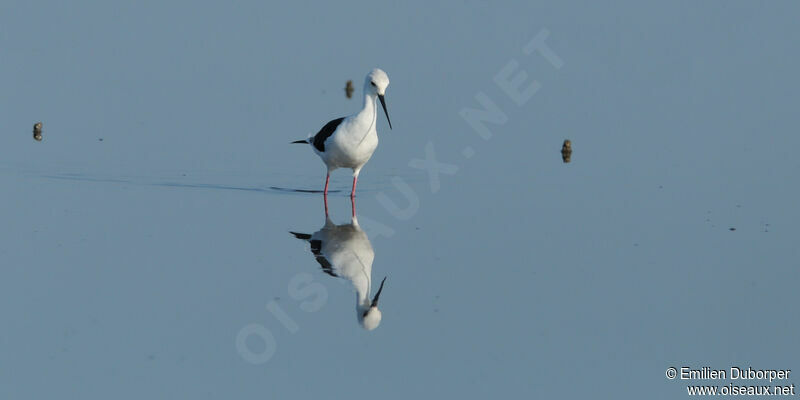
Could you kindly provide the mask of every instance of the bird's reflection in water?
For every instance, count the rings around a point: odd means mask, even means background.
[[[380,324],[382,316],[378,307],[378,303],[386,278],[383,279],[374,297],[370,298],[372,282],[372,266],[374,258],[374,251],[368,237],[358,224],[355,205],[355,200],[351,198],[352,218],[351,223],[339,225],[334,224],[329,215],[327,204],[327,196],[325,196],[325,224],[321,229],[312,234],[290,232],[294,237],[308,242],[312,253],[324,272],[333,277],[349,280],[356,292],[356,308],[357,318],[362,327],[368,330],[373,330]]]

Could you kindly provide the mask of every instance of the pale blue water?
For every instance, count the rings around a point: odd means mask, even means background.
[[[690,382],[665,379],[666,367],[798,369],[798,345],[798,162],[799,6],[790,2],[684,2],[652,6],[636,2],[555,4],[459,2],[389,5],[370,3],[278,6],[261,2],[211,5],[193,2],[77,3],[5,1],[0,7],[0,224],[0,318],[0,398],[308,398],[331,397],[429,398],[548,397],[681,398]],[[379,116],[380,147],[359,178],[357,213],[374,249],[373,282],[388,276],[381,300],[382,324],[370,333],[357,325],[352,288],[322,271],[306,245],[288,231],[313,233],[325,223],[322,195],[287,192],[270,188],[322,189],[324,166],[309,149],[287,143],[317,131],[328,120],[357,110],[364,74],[380,66],[392,79],[386,97],[394,130]],[[339,225],[350,220],[349,173],[337,170],[332,179],[331,215]],[[494,79],[506,67],[511,79],[524,70],[523,89],[536,79],[539,88],[530,98],[509,96]],[[483,108],[476,96],[497,106],[485,125],[493,135],[486,141],[461,115],[462,110]],[[524,49],[539,34],[561,63]],[[558,153],[564,138],[573,141],[572,163],[563,164]],[[300,281],[328,297],[289,292]],[[263,336],[248,335],[244,353],[236,338],[250,325]],[[30,132],[42,120],[44,141],[35,143]],[[433,181],[425,168],[426,152],[439,173]],[[357,95],[347,100],[342,89],[351,78]],[[264,356],[256,364],[246,351]]]

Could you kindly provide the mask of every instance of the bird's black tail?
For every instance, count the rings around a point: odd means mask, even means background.
[[[303,143],[307,144],[309,143],[308,140],[299,140],[297,141],[291,142],[291,144]]]
[[[296,238],[304,240],[309,240],[311,237],[311,235],[307,234],[294,232],[290,231],[290,233],[296,237]]]

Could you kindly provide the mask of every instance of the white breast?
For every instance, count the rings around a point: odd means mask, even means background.
[[[338,130],[326,141],[326,150],[328,162],[333,165],[339,168],[347,168],[360,169],[371,157],[378,145],[378,137],[374,125],[371,126],[359,123],[358,120],[345,120]]]

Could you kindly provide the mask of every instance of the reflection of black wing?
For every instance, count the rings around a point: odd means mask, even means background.
[[[313,145],[318,151],[323,152],[325,151],[324,143],[326,139],[332,135],[344,118],[345,117],[338,118],[328,122],[311,140]]]
[[[321,266],[324,272],[329,275],[334,277],[338,277],[338,275],[334,273],[331,264],[322,256],[317,256],[316,259],[317,261]]]
[[[316,261],[319,263],[322,269],[325,273],[330,275],[334,277],[339,277],[333,271],[332,265],[330,263],[322,254],[321,251],[322,242],[319,240],[310,240],[311,235],[302,233],[292,232],[290,230],[290,233],[299,239],[309,241],[311,247],[311,251],[315,256]]]
[[[333,271],[332,265],[330,263],[321,252],[321,248],[322,242],[319,240],[310,240],[311,247],[311,251],[315,256],[316,260],[320,265],[324,272],[334,277],[339,277]]]

